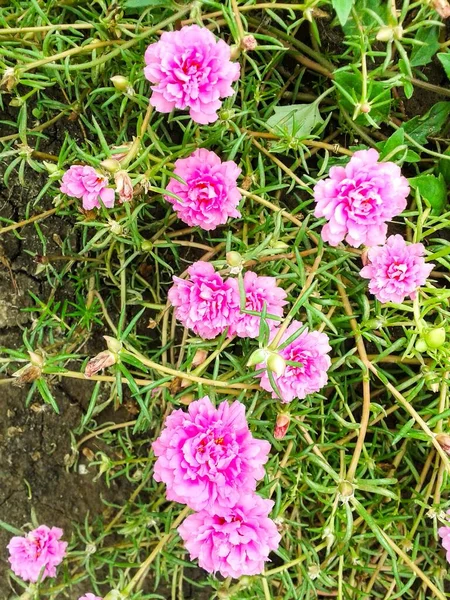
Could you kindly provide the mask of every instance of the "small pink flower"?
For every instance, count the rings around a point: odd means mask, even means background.
[[[91,593],[88,593],[78,599],[79,600],[103,600],[103,599]]]
[[[41,525],[23,537],[16,536],[11,539],[8,545],[9,555],[9,561],[13,572],[24,580],[34,583],[38,581],[39,576],[42,570],[41,582],[48,577],[55,577],[56,573],[56,568],[62,561],[66,553],[67,542],[59,541],[63,534],[62,529],[55,527],[50,528],[45,525]]]
[[[389,237],[384,246],[370,248],[368,252],[369,264],[359,272],[362,277],[370,279],[369,290],[381,303],[392,302],[401,304],[408,295],[412,299],[416,298],[418,288],[424,284],[435,264],[425,263],[423,256],[425,251],[424,246],[419,243],[407,245],[402,236],[397,234]]]
[[[266,314],[282,317],[283,313],[283,307],[286,303],[286,292],[277,286],[275,278],[259,276],[255,273],[251,271],[247,271],[244,276],[245,304],[245,310],[262,313],[264,306],[266,307]],[[229,336],[236,335],[242,338],[248,337],[255,338],[259,337],[260,323],[260,317],[255,315],[246,314],[241,312],[238,316],[234,323],[231,324],[228,334]],[[271,327],[275,327],[280,323],[270,318],[266,320]]]
[[[262,388],[272,393],[272,397],[286,403],[290,402],[295,398],[303,399],[309,394],[319,391],[328,382],[327,371],[332,364],[328,353],[331,349],[327,335],[316,331],[309,332],[307,327],[295,340],[277,352],[286,361],[300,362],[302,366],[296,366],[287,364],[283,374],[279,375],[272,373],[275,382],[281,394],[281,399],[272,386],[266,370],[261,376],[260,384]],[[294,320],[282,335],[280,345],[302,327],[302,323]],[[256,365],[257,370],[264,368],[264,364]],[[271,340],[276,336],[276,330],[271,333]]]
[[[379,155],[375,149],[356,151],[345,167],[331,167],[328,179],[319,181],[314,188],[314,198],[317,204],[314,213],[316,217],[325,217],[328,222],[322,229],[322,238],[331,245],[335,246],[345,239],[350,246],[357,247],[363,245],[372,246],[385,243],[387,231],[386,222],[391,220],[405,209],[409,186],[406,178],[402,176],[400,168],[392,162],[377,162]]]
[[[205,230],[213,230],[226,223],[229,217],[241,217],[240,213],[236,208],[242,196],[237,187],[237,179],[241,171],[234,161],[221,162],[219,156],[213,152],[205,149],[198,149],[186,159],[178,159],[175,163],[174,174],[183,179],[184,183],[172,178],[165,189],[178,197],[176,198],[166,195],[165,199],[172,204],[180,219],[190,226],[198,226]]]
[[[450,563],[450,527],[448,526],[443,526],[438,529],[438,533],[442,541],[442,545],[447,552],[446,553],[446,557],[448,562]],[[450,511],[447,511],[447,514],[450,514]]]
[[[107,208],[112,208],[114,205],[115,194],[113,189],[108,187],[108,179],[93,168],[89,166],[73,165],[69,169],[63,176],[60,188],[61,192],[71,197],[82,199],[82,205],[85,210],[90,210],[100,207],[100,199]]]
[[[221,276],[214,271],[214,267],[207,262],[199,261],[188,268],[189,277],[186,281],[174,276],[174,284],[168,293],[169,300],[175,308],[175,316],[184,326],[193,330],[195,334],[205,339],[212,339],[226,330],[235,320],[239,311],[240,300],[237,284],[234,279],[223,280]]]
[[[149,46],[145,53],[145,64],[144,73],[146,78],[156,85],[152,86],[153,93],[149,102],[160,112],[167,113],[176,108],[181,110],[189,108],[191,117],[196,123],[207,124],[218,120],[217,111],[222,105],[221,98],[232,96],[234,92],[231,84],[239,78],[240,65],[230,61],[231,49],[223,40],[217,40],[209,30],[196,25],[184,26],[181,30],[163,33],[159,41]]]
[[[167,417],[161,436],[151,445],[157,458],[154,469],[154,478],[165,483],[167,487],[167,499],[186,504],[195,511],[210,508],[216,504],[230,506],[236,501],[240,491],[253,491],[256,487],[256,481],[262,478],[265,473],[263,465],[266,463],[271,445],[266,441],[253,438],[245,417],[245,406],[238,401],[229,404],[225,400],[216,409],[206,395],[189,405],[188,412],[177,410]]]
[[[191,560],[198,559],[199,565],[209,573],[219,572],[223,577],[239,578],[244,575],[257,575],[262,573],[270,552],[278,548],[281,537],[274,522],[268,516],[274,503],[255,494],[241,494],[234,507],[218,507],[212,512],[203,510],[187,517],[178,530],[190,555]]]

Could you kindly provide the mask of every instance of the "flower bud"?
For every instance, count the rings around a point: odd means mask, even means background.
[[[249,367],[254,366],[261,363],[265,363],[268,356],[268,351],[264,349],[261,348],[253,352],[248,361],[246,366]]]
[[[110,80],[114,86],[117,91],[126,93],[129,95],[133,95],[134,91],[128,79],[121,75],[117,75],[110,78]]]
[[[226,256],[227,264],[231,267],[238,267],[242,266],[243,262],[243,258],[242,258],[241,254],[235,251],[231,251],[226,254]]]
[[[121,225],[117,221],[110,219],[109,218],[108,223],[112,233],[115,235],[121,235],[123,231],[123,229]]]
[[[401,25],[397,25],[397,26],[393,28],[395,40],[401,40],[403,37],[403,29]]]
[[[435,438],[441,447],[446,453],[450,455],[450,437],[449,435],[444,433],[439,433],[441,434],[437,434]]]
[[[241,54],[241,46],[236,44],[233,44],[230,48],[231,52],[230,53],[230,59],[233,61],[238,60]]]
[[[366,102],[365,102],[360,105],[360,110],[363,114],[367,114],[371,111],[371,107],[370,103]]]
[[[89,378],[103,369],[113,365],[117,362],[116,359],[116,354],[108,350],[101,352],[93,358],[89,360],[86,366],[85,371],[85,376]]]
[[[108,158],[101,162],[100,164],[104,169],[110,173],[114,173],[120,169],[120,164],[118,160],[114,158]]]
[[[388,26],[384,26],[382,27],[381,27],[377,34],[376,38],[378,41],[387,42],[393,40],[394,36],[394,31],[392,27]]]
[[[446,330],[442,327],[429,330],[424,334],[424,339],[428,347],[432,349],[436,349],[442,346],[445,342],[446,336]]]
[[[18,82],[18,78],[16,74],[15,69],[9,66],[4,72],[2,78],[0,82],[0,89],[9,92],[16,86]]]
[[[415,345],[415,349],[420,353],[423,353],[427,351],[428,347],[424,339],[420,338],[416,341]]]
[[[448,0],[433,0],[432,4],[434,8],[440,16],[444,19],[449,18],[450,16],[450,4]]]
[[[319,564],[311,564],[308,568],[308,573],[309,577],[311,580],[315,580],[319,576],[321,571],[320,566]]]
[[[273,241],[269,243],[269,246],[274,249],[277,250],[284,250],[289,248],[289,245],[283,241],[277,240],[278,241]]]
[[[126,600],[127,596],[123,595],[119,590],[112,590],[102,599],[105,600]]]
[[[149,240],[145,240],[141,243],[141,247],[142,251],[146,252],[150,252],[153,248],[153,242],[152,242]]]
[[[21,386],[27,383],[31,383],[35,381],[41,377],[42,371],[40,367],[32,364],[28,364],[12,374],[12,377],[16,378],[16,382],[13,383],[18,386]]]
[[[338,487],[338,492],[339,498],[343,503],[348,502],[350,498],[354,496],[354,490],[353,486],[350,482],[346,481],[341,481],[341,482]]]
[[[289,426],[290,420],[290,413],[280,413],[277,417],[274,431],[274,435],[275,439],[279,439],[279,440],[284,438],[287,432]]]
[[[109,351],[110,351],[115,354],[117,354],[121,351],[123,346],[122,342],[110,336],[103,336],[106,342]]]
[[[116,190],[119,196],[119,202],[123,203],[132,200],[133,196],[133,186],[130,178],[128,174],[125,170],[119,170],[114,174],[114,178],[116,186]]]
[[[242,50],[247,51],[251,51],[255,50],[258,44],[254,36],[250,34],[248,34],[242,38],[240,46]]]
[[[275,375],[279,377],[283,375],[285,371],[286,367],[286,363],[284,358],[280,355],[276,353],[270,353],[270,354],[267,360],[267,366],[268,370],[272,371]]]
[[[192,367],[196,367],[204,363],[208,355],[207,351],[203,349],[198,349],[195,354],[192,361]]]

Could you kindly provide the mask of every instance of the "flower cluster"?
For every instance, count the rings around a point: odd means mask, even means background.
[[[249,430],[245,415],[245,407],[237,400],[230,405],[225,400],[216,409],[207,396],[190,404],[187,413],[177,409],[166,419],[165,428],[152,446],[157,459],[154,470],[154,476],[157,481],[163,481],[167,487],[167,498],[186,504],[197,512],[187,518],[178,530],[192,558],[198,558],[200,566],[211,572],[219,572],[224,576],[236,577],[261,573],[270,551],[278,547],[280,537],[274,523],[268,516],[273,504],[255,494],[256,482],[264,476],[264,465],[267,461],[270,446],[268,442],[254,438]]]
[[[228,335],[236,335],[240,337],[258,337],[261,316],[246,313],[240,310],[240,295],[237,280],[233,278],[223,279],[210,263],[199,261],[188,268],[188,276],[186,280],[174,276],[174,284],[167,295],[175,310],[176,318],[197,335],[205,339],[212,339],[228,329]],[[276,279],[269,277],[259,277],[254,272],[248,271],[243,278],[245,297],[245,311],[261,313],[265,306],[268,322],[275,328],[277,321],[270,317],[282,317],[286,293],[276,285]]]
[[[24,580],[35,584],[38,580],[42,581],[48,577],[55,577],[56,573],[56,568],[62,561],[66,553],[67,542],[59,541],[64,532],[59,528],[55,527],[50,528],[45,525],[42,525],[24,536],[16,536],[11,539],[8,545],[9,555],[9,561],[13,572]]]
[[[226,223],[229,217],[240,217],[240,213],[237,209],[241,196],[236,183],[241,170],[234,161],[222,162],[219,156],[213,152],[202,148],[197,150],[186,159],[178,159],[175,163],[174,174],[183,180],[183,183],[173,177],[165,189],[173,195],[166,195],[165,199],[172,204],[180,219],[190,226],[198,226],[205,230],[213,230],[217,227]]]
[[[217,111],[222,105],[221,98],[232,96],[234,92],[231,84],[239,78],[240,64],[231,62],[231,49],[223,40],[219,40],[206,28],[192,25],[183,27],[180,31],[164,32],[159,41],[149,46],[145,53],[145,77],[154,84],[152,88],[153,92],[149,102],[160,112],[167,113],[175,109],[189,109],[190,116],[196,123],[207,124],[216,121],[218,117]]]
[[[118,193],[120,203],[131,200],[133,195],[133,189],[130,177],[125,171],[121,170],[116,172],[114,176],[116,188],[108,187],[109,182],[108,177],[89,166],[73,165],[64,173],[60,188],[61,192],[71,197],[81,199],[82,203],[83,209],[90,210],[101,207],[101,204],[108,208],[114,207],[115,201],[115,193]]]

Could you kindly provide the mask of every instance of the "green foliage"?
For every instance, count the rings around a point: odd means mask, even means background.
[[[450,52],[445,52],[447,53],[438,53],[437,56],[439,60],[443,66],[447,76],[450,80]]]
[[[447,186],[444,178],[442,174],[437,177],[431,174],[427,174],[412,178],[409,181],[412,187],[418,190],[420,194],[432,208],[432,214],[440,215],[443,212],[447,198]]]

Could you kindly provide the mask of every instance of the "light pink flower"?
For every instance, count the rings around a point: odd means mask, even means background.
[[[167,417],[161,436],[151,445],[157,458],[154,469],[154,478],[165,483],[167,487],[167,499],[186,504],[195,511],[210,508],[216,504],[230,506],[237,500],[240,491],[253,491],[256,487],[256,481],[262,478],[265,473],[263,465],[266,463],[271,445],[266,441],[253,438],[245,417],[245,406],[238,401],[229,404],[225,400],[216,409],[206,395],[189,405],[188,412],[177,410]]]
[[[221,162],[219,156],[213,152],[205,149],[198,149],[186,159],[178,159],[175,163],[174,174],[183,179],[184,183],[172,178],[165,189],[178,197],[177,199],[166,194],[165,199],[172,204],[180,219],[190,226],[198,226],[205,230],[213,230],[217,227],[226,223],[229,217],[241,217],[240,213],[236,208],[242,196],[237,187],[237,179],[240,174],[241,170],[234,161]]]
[[[402,176],[400,168],[392,162],[377,162],[379,155],[375,149],[356,151],[345,167],[331,167],[328,179],[319,181],[314,188],[314,198],[317,204],[314,213],[316,217],[325,217],[328,222],[322,229],[322,238],[331,245],[335,246],[345,239],[350,246],[357,247],[363,245],[372,246],[385,243],[387,231],[386,222],[391,220],[405,209],[409,188],[406,178]]]
[[[73,165],[69,169],[63,176],[60,188],[61,192],[71,197],[82,199],[82,205],[85,210],[90,210],[101,207],[99,198],[107,208],[112,208],[114,205],[115,194],[113,189],[108,187],[108,178],[98,172],[93,168],[89,166]]]
[[[442,545],[447,552],[446,553],[446,557],[448,562],[450,563],[450,527],[448,526],[443,526],[438,529],[438,533],[442,541]],[[450,511],[447,511],[447,514],[450,514]]]
[[[181,30],[163,33],[159,41],[149,46],[145,53],[146,66],[144,70],[145,78],[157,85],[152,86],[153,93],[149,102],[160,112],[167,113],[175,109],[190,109],[190,116],[196,123],[207,124],[218,120],[217,111],[222,105],[220,98],[232,96],[234,92],[231,84],[239,78],[240,65],[230,61],[231,49],[223,40],[217,40],[209,30],[196,25],[184,26]]]
[[[397,234],[389,237],[384,246],[370,248],[368,252],[369,264],[359,272],[362,277],[370,279],[369,290],[381,303],[392,302],[401,304],[408,295],[412,299],[416,298],[418,288],[424,284],[435,264],[425,263],[423,256],[425,251],[424,246],[419,243],[407,245],[403,237]]]
[[[279,376],[272,372],[274,380],[281,394],[281,399],[272,386],[266,370],[262,373],[260,384],[262,388],[272,393],[273,398],[278,398],[285,403],[290,402],[295,398],[303,399],[309,394],[319,391],[328,381],[327,371],[331,365],[331,360],[327,353],[331,350],[327,334],[315,331],[309,332],[307,328],[289,344],[277,352],[287,361],[299,362],[303,366],[296,366],[287,364],[283,374]],[[282,335],[280,345],[302,327],[302,323],[294,320]],[[256,365],[257,370],[265,368],[265,364]],[[271,333],[271,340],[276,336],[276,330]]]
[[[244,278],[244,286],[246,303],[244,309],[262,313],[264,306],[266,307],[266,313],[280,317],[283,315],[283,307],[286,303],[286,292],[277,286],[275,278],[259,276],[255,273],[251,271],[246,271]],[[259,337],[260,323],[260,317],[255,315],[246,314],[241,312],[237,317],[235,322],[231,324],[228,334],[229,336],[236,335],[242,338],[248,337],[255,338]],[[274,327],[280,323],[272,319],[267,319],[269,326]]]
[[[244,575],[256,575],[262,572],[270,552],[277,549],[281,538],[274,523],[268,516],[273,506],[273,501],[264,499],[253,493],[241,494],[234,507],[218,507],[212,512],[204,510],[187,517],[178,530],[187,550],[190,554],[191,560],[198,559],[199,566],[211,573],[219,572],[223,577],[231,577],[238,578]]]
[[[79,600],[103,600],[103,599],[91,593],[88,593],[78,599]]]
[[[67,542],[59,541],[63,534],[62,529],[55,527],[50,528],[45,525],[41,525],[23,537],[16,536],[12,538],[7,546],[10,554],[9,559],[12,571],[19,577],[25,581],[29,581],[33,583],[37,582],[41,571],[43,571],[41,581],[48,577],[55,577],[56,573],[56,568],[62,561],[66,553]]]
[[[199,261],[188,268],[189,277],[186,281],[177,277],[173,278],[174,284],[168,293],[169,300],[175,308],[175,316],[184,326],[193,330],[195,334],[205,339],[212,339],[226,330],[235,320],[239,311],[239,293],[237,283],[234,279],[223,280],[220,274],[216,273],[213,266],[207,262]]]

